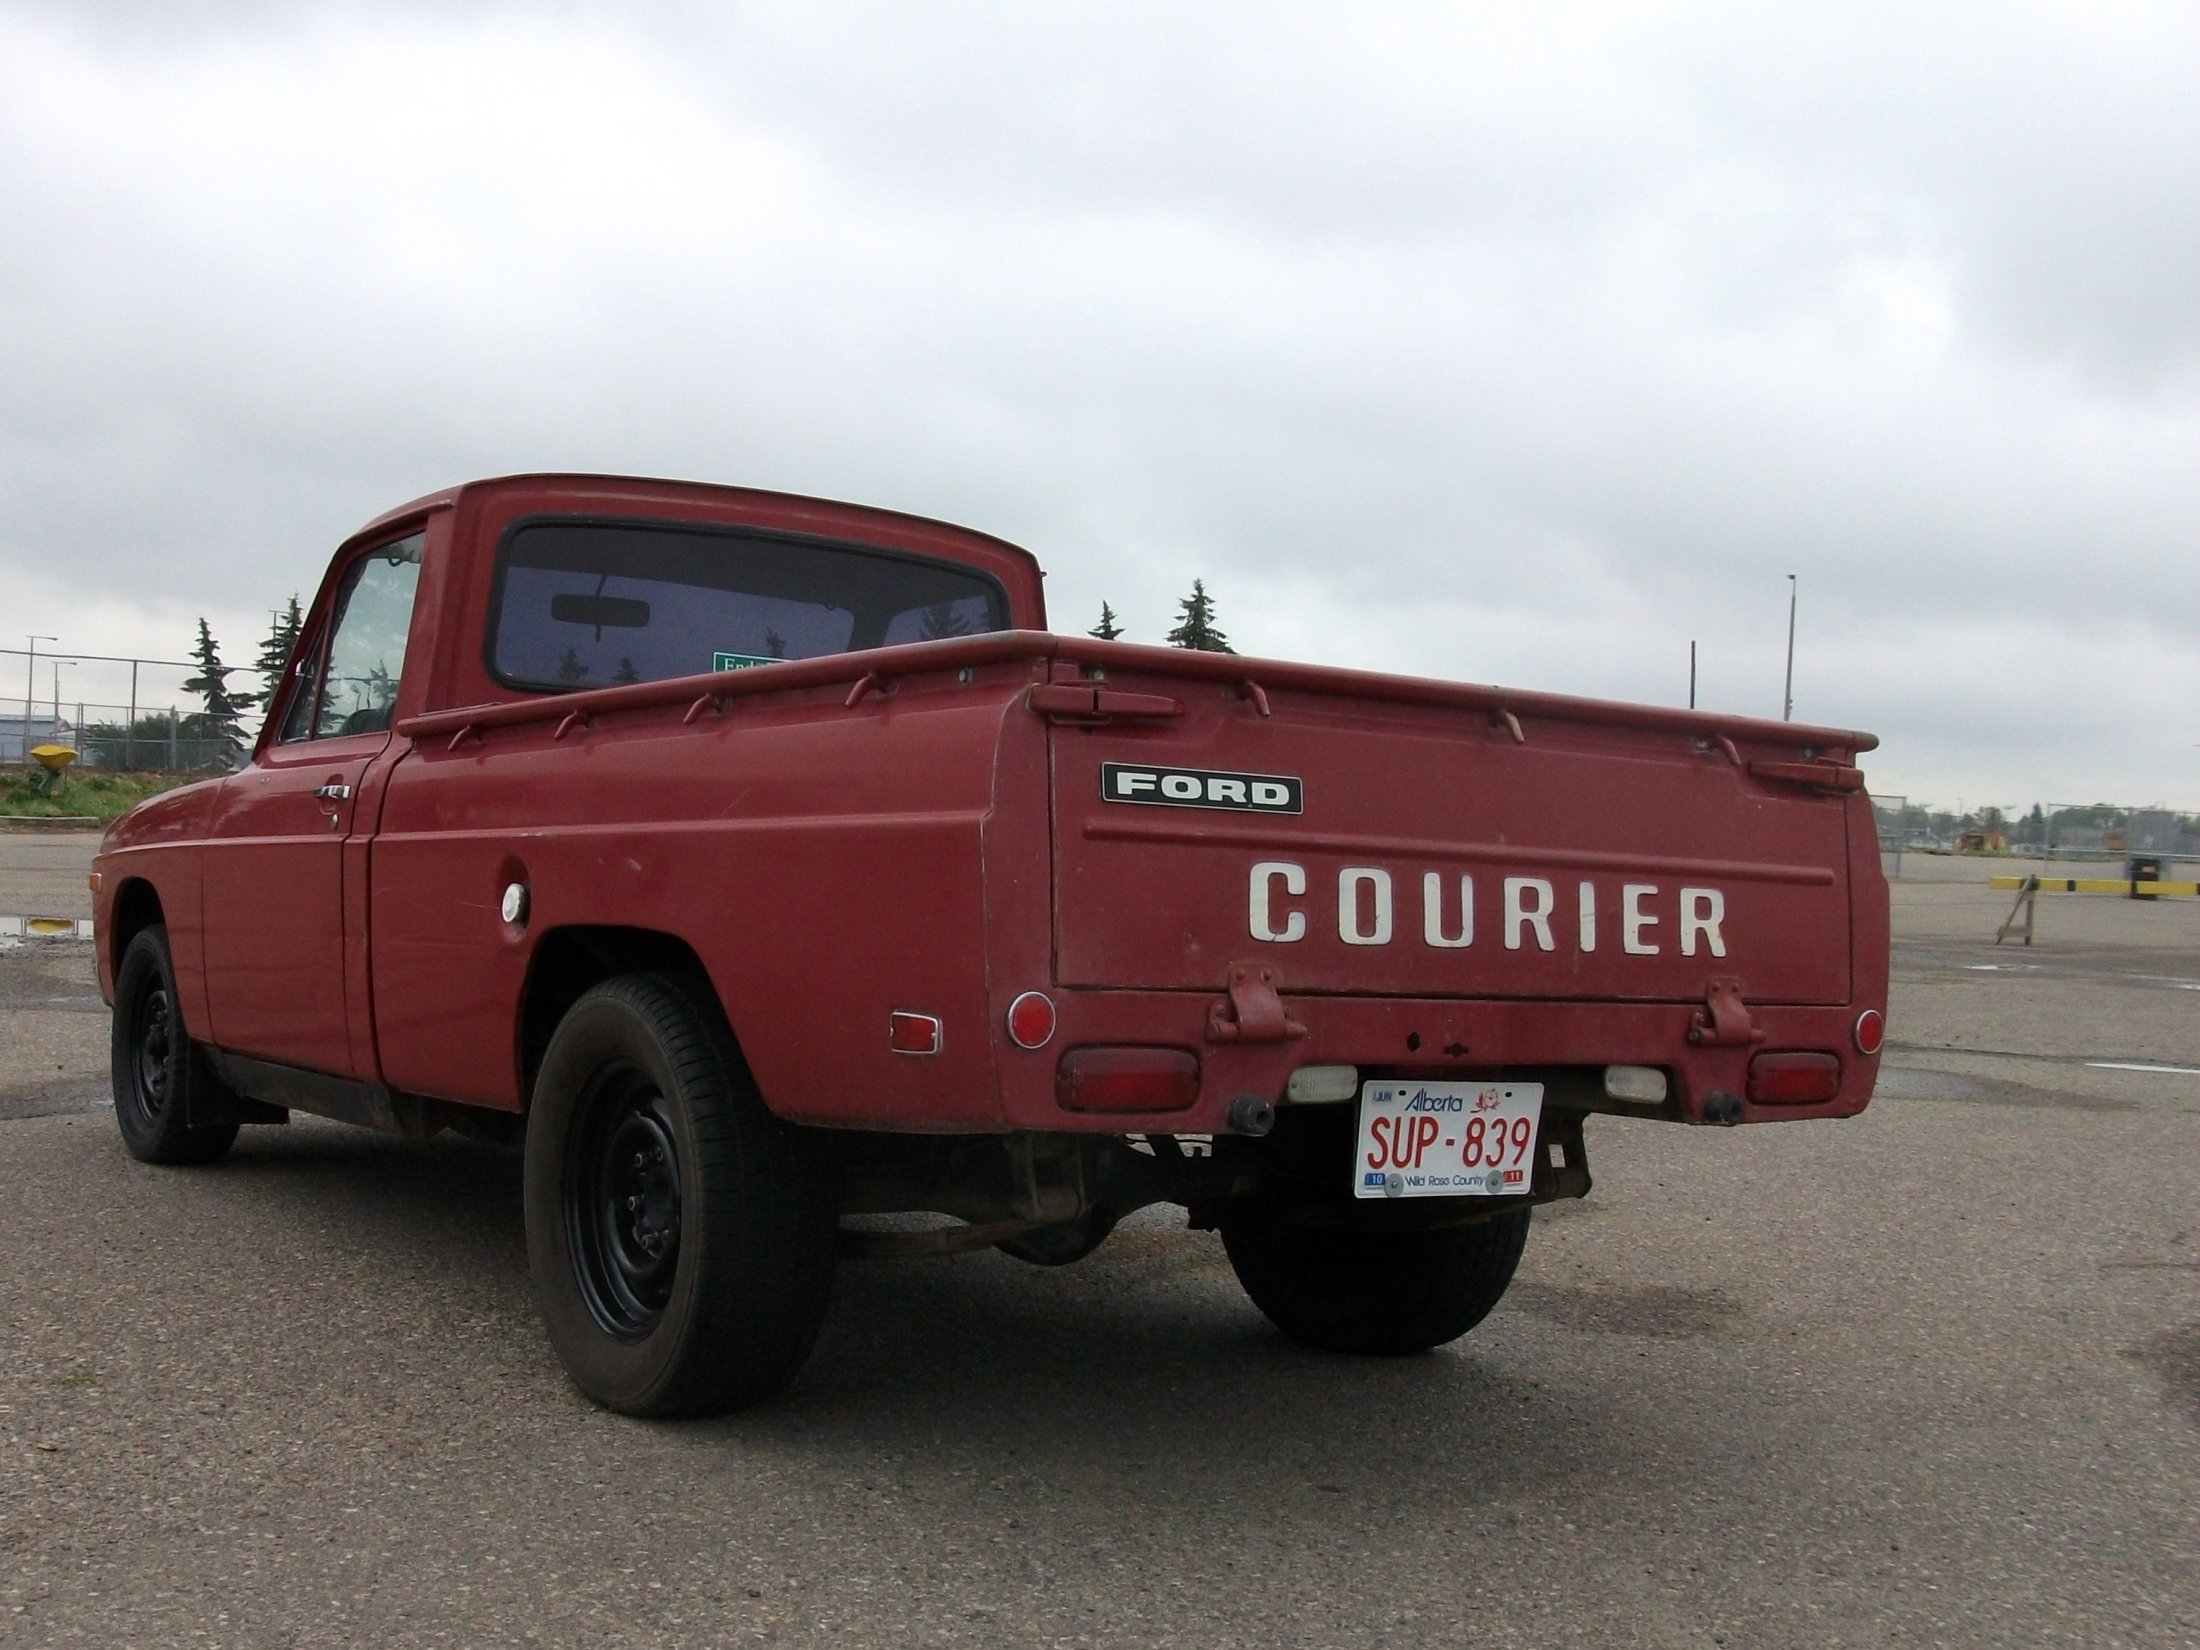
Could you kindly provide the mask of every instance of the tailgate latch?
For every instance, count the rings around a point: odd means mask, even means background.
[[[1310,1028],[1296,1020],[1277,993],[1277,974],[1271,966],[1239,962],[1230,967],[1227,984],[1228,997],[1216,1000],[1210,1007],[1206,1036],[1211,1043],[1282,1043],[1310,1036]]]
[[[1793,762],[1754,760],[1747,763],[1747,771],[1752,777],[1762,780],[1793,785],[1834,794],[1855,793],[1865,788],[1863,772],[1855,766],[1828,760]]]
[[[1028,690],[1028,704],[1033,711],[1051,721],[1090,726],[1121,720],[1165,720],[1183,715],[1183,705],[1173,697],[1114,689],[1086,683],[1036,684]]]
[[[1742,997],[1740,980],[1730,977],[1715,977],[1707,983],[1705,1005],[1694,1011],[1687,1038],[1694,1044],[1724,1047],[1748,1047],[1764,1041],[1766,1033],[1757,1025]]]

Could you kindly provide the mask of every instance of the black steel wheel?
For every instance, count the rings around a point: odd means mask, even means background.
[[[624,1413],[659,1417],[711,1414],[757,1402],[782,1388],[806,1358],[820,1325],[831,1280],[837,1219],[830,1155],[817,1135],[776,1120],[762,1103],[717,1003],[703,982],[676,975],[635,974],[608,981],[579,998],[554,1032],[538,1073],[527,1125],[523,1195],[531,1271],[550,1338],[574,1383],[593,1400]]]
[[[663,1096],[644,1069],[614,1062],[602,1070],[576,1108],[564,1176],[564,1213],[578,1287],[600,1329],[623,1340],[639,1340],[661,1321],[677,1271],[681,1206],[676,1133]]]
[[[142,1161],[166,1165],[197,1165],[215,1161],[229,1150],[239,1132],[235,1123],[193,1128],[189,1121],[194,1102],[219,1086],[201,1051],[190,1041],[182,1016],[172,959],[164,926],[152,925],[132,937],[117,968],[111,1036],[111,1077],[118,1129],[129,1152]]]
[[[1451,1341],[1470,1331],[1493,1309],[1513,1279],[1529,1232],[1531,1210],[1524,1206],[1472,1224],[1417,1230],[1389,1230],[1295,1220],[1289,1210],[1257,1203],[1237,1207],[1220,1220],[1226,1253],[1247,1295],[1278,1329],[1295,1340],[1327,1350],[1382,1355],[1414,1354]]]

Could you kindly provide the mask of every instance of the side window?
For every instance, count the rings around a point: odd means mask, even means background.
[[[286,713],[281,739],[326,738],[388,729],[401,680],[411,614],[418,581],[422,536],[416,535],[366,554],[351,566],[332,611],[332,630],[327,646],[310,649],[301,665],[298,691]]]

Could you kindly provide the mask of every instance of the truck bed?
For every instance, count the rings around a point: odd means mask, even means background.
[[[1700,1118],[1708,1095],[1744,1096],[1752,1049],[1834,1049],[1846,1062],[1839,1096],[1798,1109],[1740,1108],[1743,1117],[1853,1113],[1865,1103],[1875,1062],[1850,1036],[1859,1009],[1884,1006],[1884,973],[1862,978],[1856,958],[1884,957],[1885,891],[1854,755],[1874,742],[1856,733],[1219,655],[1011,632],[413,717],[374,850],[378,964],[454,943],[437,916],[460,887],[491,899],[499,868],[465,864],[454,833],[496,858],[524,818],[540,925],[657,903],[715,978],[770,1105],[801,1121],[894,1129],[1212,1127],[1237,1092],[1278,1094],[1294,1066],[1316,1060],[1445,1072],[1642,1062],[1673,1074],[1666,1116]],[[1183,1115],[1099,1119],[1064,1113],[1053,1090],[1059,1050],[1113,1041],[1122,1027],[1194,1049],[1204,1065],[1199,1103]],[[453,1003],[384,984],[376,1008],[391,1082],[407,1080],[407,1025],[420,1027],[419,1069],[449,1069]],[[1299,1029],[1283,1041],[1215,1034],[1214,1009],[1246,966],[1264,968]],[[793,980],[844,1005],[829,1034],[742,1013]],[[998,1045],[1008,1003],[1034,988],[1053,995],[1061,1031],[1041,1053]],[[699,837],[723,844],[712,886],[650,890],[630,867],[692,863]],[[889,1048],[883,1029],[896,1011],[938,1017],[946,1031],[938,1056],[914,1060]],[[518,1105],[508,1047],[489,1041],[476,1058],[476,1103]],[[482,1025],[524,985],[480,975]],[[1296,810],[1251,806],[1262,779]],[[464,796],[464,820],[439,812],[437,795]]]

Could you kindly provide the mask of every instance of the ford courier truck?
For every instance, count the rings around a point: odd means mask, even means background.
[[[1887,988],[1887,897],[1853,732],[1050,634],[1034,558],[993,537],[891,512],[731,487],[549,474],[472,483],[404,505],[358,532],[333,558],[247,765],[147,801],[109,831],[94,870],[101,989],[111,1004],[115,1115],[127,1149],[150,1164],[208,1164],[248,1128],[304,1112],[423,1137],[449,1128],[519,1148],[530,1272],[553,1346],[579,1389],[612,1409],[659,1417],[733,1409],[780,1389],[812,1347],[838,1256],[997,1250],[1039,1266],[1081,1259],[1131,1210],[1172,1203],[1219,1238],[1248,1296],[1285,1335],[1320,1348],[1398,1355],[1452,1341],[1487,1315],[1516,1271],[1535,1205],[1587,1192],[1586,1119],[1725,1125],[1854,1116],[1873,1090]]]

